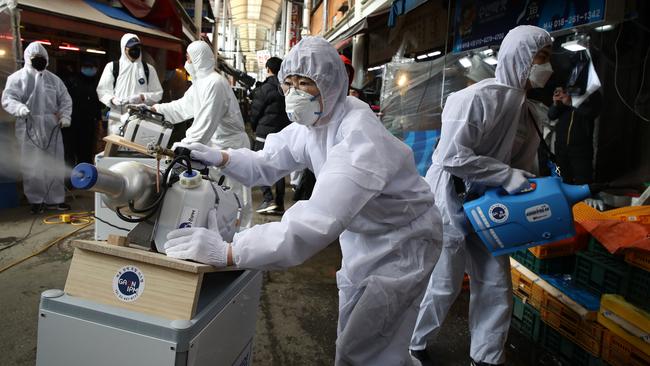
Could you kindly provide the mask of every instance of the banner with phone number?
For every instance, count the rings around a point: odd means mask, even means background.
[[[492,45],[499,44],[509,30],[519,25],[534,25],[545,29],[550,32],[561,30],[604,20],[606,0],[495,0],[488,1],[482,0],[457,0],[453,23],[454,27],[454,39],[453,52],[460,52]]]

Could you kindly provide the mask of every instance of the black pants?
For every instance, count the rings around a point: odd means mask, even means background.
[[[93,164],[94,160],[94,150],[96,137],[95,126],[96,121],[89,120],[87,121],[74,121],[77,125],[74,124],[67,128],[62,129],[62,136],[64,147],[64,153],[66,164],[70,167],[74,167],[75,165],[83,162]]]
[[[585,156],[578,156],[560,152],[556,157],[561,170],[562,179],[564,183],[573,184],[587,184],[593,181],[592,157],[587,155]]]
[[[273,193],[272,187],[268,186],[261,186],[260,188],[263,194],[263,198],[265,202],[270,202],[274,201],[276,205],[280,208],[284,208],[285,185],[285,181],[284,176],[274,184],[275,190],[275,201]],[[264,146],[264,142],[256,140],[254,142],[254,151],[262,150]]]

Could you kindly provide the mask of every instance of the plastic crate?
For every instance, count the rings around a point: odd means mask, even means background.
[[[573,277],[577,284],[597,294],[609,293],[614,294],[625,294],[629,272],[629,267],[625,262],[611,256],[588,251],[589,252],[580,252],[576,254],[576,258],[575,271]]]
[[[558,258],[541,259],[537,258],[534,254],[525,249],[510,253],[513,258],[532,271],[538,274],[547,274],[570,273],[573,271],[575,262],[575,256],[558,257]]]
[[[588,244],[587,249],[588,252],[606,255],[611,256],[613,256],[599,241],[592,237],[591,237]]]
[[[538,310],[540,309],[543,297],[544,290],[531,279],[527,277],[516,269],[511,267],[512,286],[513,288],[513,294],[526,303]]]
[[[625,261],[632,265],[642,269],[646,271],[650,271],[650,251],[638,249],[628,249],[625,253]]]
[[[575,318],[574,314],[569,314],[565,312],[558,314],[552,312],[545,308],[542,308],[541,315],[543,320],[546,325],[553,328],[565,337],[580,346],[594,356],[598,357],[600,355],[602,339],[604,327],[598,323],[593,321],[587,321]]]
[[[627,290],[624,297],[625,297],[627,301],[644,310],[650,313],[650,272],[644,270],[636,267],[630,267],[629,277]]]
[[[604,362],[600,359],[592,355],[581,347],[562,335],[554,329],[548,326],[544,326],[542,332],[541,343],[543,347],[552,353],[558,355],[567,365],[576,366],[605,366]]]
[[[613,366],[650,366],[650,355],[644,353],[617,335],[611,332],[606,330],[603,337],[602,354],[602,359],[609,364]]]
[[[576,252],[586,248],[589,240],[589,234],[580,224],[576,223],[575,226],[576,230],[576,234],[574,237],[562,240],[557,242],[529,248],[528,249],[537,259],[546,259],[567,256],[575,254]]]
[[[539,311],[530,305],[525,303],[516,296],[513,296],[513,316],[511,320],[511,327],[515,329],[536,343],[540,338],[541,326],[541,317]]]

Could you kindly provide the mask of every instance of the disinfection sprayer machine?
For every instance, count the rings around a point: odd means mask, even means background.
[[[81,164],[72,169],[71,180],[74,188],[98,192],[103,207],[113,211],[122,222],[130,224],[127,237],[110,237],[108,241],[77,241],[64,290],[49,290],[42,293],[39,311],[37,366],[111,366],[115,365],[162,366],[250,365],[262,278],[260,272],[230,268],[220,269],[204,264],[170,258],[164,255],[164,244],[168,233],[178,227],[206,227],[208,211],[216,208],[220,234],[229,242],[240,227],[241,207],[239,197],[228,188],[210,179],[206,172],[194,169],[187,150],[181,149],[173,153],[160,146],[148,147],[170,156],[162,172],[153,164],[125,159],[108,167]]]

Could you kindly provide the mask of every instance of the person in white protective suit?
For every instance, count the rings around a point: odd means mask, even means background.
[[[186,134],[180,143],[187,144],[196,142],[214,147],[227,148],[250,148],[250,141],[245,129],[242,114],[237,100],[227,80],[215,71],[216,61],[211,47],[205,41],[194,41],[187,48],[187,60],[185,67],[192,79],[192,84],[181,99],[168,103],[156,104],[150,109],[164,115],[165,119],[173,123],[178,123],[194,117],[192,125],[187,129]],[[243,207],[241,227],[250,227],[252,220],[252,196],[250,188],[231,178],[228,178],[223,182],[238,194]]]
[[[258,225],[235,234],[232,244],[224,243],[212,223],[209,227],[174,230],[169,235],[165,247],[167,256],[198,261],[218,266],[233,264],[241,268],[276,269],[299,265],[339,238],[342,254],[341,270],[336,274],[339,293],[339,313],[335,365],[411,365],[408,342],[428,279],[440,251],[441,220],[430,189],[417,172],[411,149],[388,132],[366,104],[354,97],[347,97],[348,81],[344,66],[335,49],[323,37],[306,37],[289,52],[283,62],[278,76],[285,96],[287,113],[292,123],[280,132],[268,135],[263,150],[233,149],[222,151],[199,144],[191,144],[192,156],[208,164],[222,166],[225,173],[249,185],[269,185],[293,171],[310,168],[318,179],[310,199],[297,202],[284,215],[281,221]]]
[[[152,65],[144,62],[142,58],[142,46],[137,35],[128,33],[120,39],[121,55],[118,61],[113,61],[106,64],[97,86],[97,94],[100,101],[105,105],[110,108],[108,126],[108,134],[119,134],[122,125],[121,116],[127,112],[126,105],[131,104],[144,104],[151,105],[161,100],[163,91],[155,69]]]
[[[534,175],[509,164],[516,160],[519,167],[528,169],[533,166],[539,139],[535,134],[526,102],[526,90],[531,87],[542,87],[553,72],[549,64],[551,37],[544,29],[531,26],[520,26],[511,30],[502,42],[498,56],[495,78],[485,79],[449,96],[443,109],[441,138],[432,157],[432,164],[426,175],[442,214],[444,229],[442,254],[432,274],[427,291],[423,299],[410,346],[411,353],[425,364],[433,364],[426,351],[427,340],[437,334],[450,308],[460,292],[465,271],[470,275],[470,292],[469,324],[471,332],[470,354],[473,365],[496,365],[505,363],[504,347],[509,329],[512,307],[512,295],[509,256],[493,257],[472,230],[466,219],[457,187],[465,187],[466,196],[480,196],[487,187],[502,187],[509,193],[515,193],[529,186],[528,178]],[[531,141],[517,141],[518,130]],[[519,128],[528,124],[531,128]]]
[[[72,100],[62,80],[56,75],[45,69],[49,61],[47,52],[41,43],[31,42],[24,51],[25,66],[8,77],[1,101],[5,111],[16,117],[16,134],[21,152],[21,167],[24,191],[33,213],[43,212],[43,204],[47,209],[66,210],[70,208],[65,202],[64,174],[65,176],[64,148],[60,129],[71,126]]]

